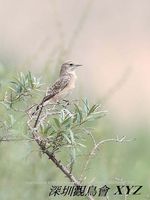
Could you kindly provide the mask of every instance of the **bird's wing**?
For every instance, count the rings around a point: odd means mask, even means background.
[[[70,82],[71,76],[62,76],[64,77],[60,77],[54,84],[55,85],[53,85],[48,89],[47,94],[43,99],[42,103],[43,103],[48,100],[50,99],[63,90],[69,83]]]

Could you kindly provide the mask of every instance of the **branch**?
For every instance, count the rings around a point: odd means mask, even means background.
[[[44,154],[46,154],[51,161],[65,174],[70,181],[74,183],[74,185],[79,186],[81,186],[80,181],[78,181],[76,177],[72,174],[68,168],[62,164],[60,160],[57,160],[53,152],[52,154],[46,147],[47,145],[47,141],[46,141],[38,134],[37,130],[36,126],[37,127],[39,121],[40,115],[41,117],[42,110],[44,106],[42,105],[39,111],[36,119],[34,124],[32,134],[34,139],[39,146],[43,153]],[[90,200],[94,200],[92,196],[91,197],[90,195],[86,197]]]
[[[65,174],[70,181],[74,183],[74,185],[79,186],[81,186],[80,181],[78,181],[76,177],[71,173],[70,174],[70,170],[65,166],[61,163],[61,161],[56,159],[55,155],[50,152],[46,149],[46,143],[42,140],[40,136],[36,134],[34,137],[35,137],[35,140],[41,149],[44,155],[45,153],[51,161]],[[86,197],[90,200],[94,200],[92,196],[91,197],[90,195]]]

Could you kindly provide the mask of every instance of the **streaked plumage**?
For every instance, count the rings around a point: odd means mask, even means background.
[[[38,106],[37,105],[36,112],[39,108],[39,106],[43,105],[50,100],[54,102],[58,102],[59,101],[67,95],[69,92],[75,88],[75,82],[77,77],[75,73],[75,69],[79,66],[82,66],[80,65],[74,64],[71,62],[67,62],[63,64],[62,65],[61,67],[59,79],[48,89],[46,95]]]

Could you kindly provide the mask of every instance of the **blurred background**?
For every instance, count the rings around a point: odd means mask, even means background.
[[[99,122],[96,128],[95,135],[100,139],[114,138],[118,135],[121,136],[125,135],[130,139],[137,138],[133,142],[122,144],[106,144],[92,161],[88,171],[88,184],[93,177],[96,183],[114,183],[116,180],[133,182],[137,185],[145,185],[143,190],[144,196],[142,199],[150,199],[148,192],[150,188],[150,179],[149,168],[150,164],[149,155],[149,137],[150,124],[149,120],[150,106],[150,89],[149,82],[150,66],[149,68],[150,61],[149,57],[150,53],[150,1],[146,0],[129,0],[131,1],[109,0],[102,1],[96,0],[43,0],[45,1],[37,0],[0,0],[0,70],[1,84],[8,82],[20,71],[30,71],[37,76],[41,76],[44,81],[49,84],[55,80],[58,75],[60,64],[64,61],[71,60],[76,63],[82,64],[84,66],[77,72],[78,76],[77,88],[73,95],[77,98],[88,97],[92,103],[100,102],[108,112],[107,116]],[[38,154],[30,151],[29,144],[15,143],[2,143],[0,146],[0,155],[1,159],[0,168],[0,199],[48,199],[49,186],[46,181],[66,181],[65,177],[52,165],[47,163],[46,158],[39,158]],[[80,163],[80,157],[76,164]],[[97,171],[97,166],[99,166],[99,171]]]

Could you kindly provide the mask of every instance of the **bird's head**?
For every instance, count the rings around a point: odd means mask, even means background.
[[[62,64],[60,72],[60,75],[64,75],[64,74],[73,72],[77,67],[81,66],[83,65],[77,64],[72,63],[74,62],[68,61],[70,62],[66,62]]]

